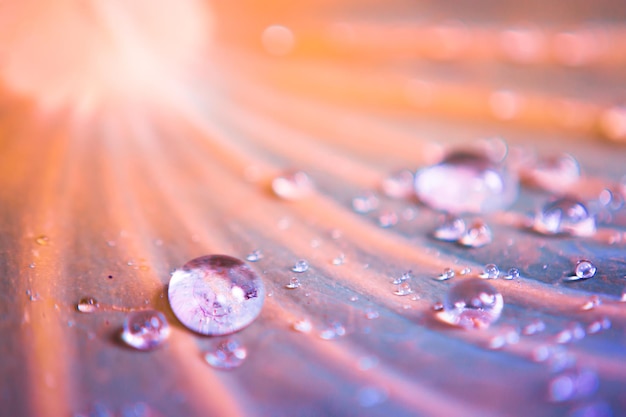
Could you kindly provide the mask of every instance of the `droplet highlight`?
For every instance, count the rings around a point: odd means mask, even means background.
[[[168,291],[169,302],[175,315],[183,325],[196,332],[207,335],[222,335],[235,332],[249,325],[260,314],[265,296],[265,287],[259,276],[241,260],[225,255],[209,255],[191,260],[180,269],[174,272],[170,281]]]

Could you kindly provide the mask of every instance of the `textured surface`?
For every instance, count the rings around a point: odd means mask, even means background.
[[[67,18],[70,1],[40,12],[41,31],[65,31],[58,54],[77,67],[74,74],[59,66],[44,71],[22,51],[47,57],[57,38],[32,44],[15,41],[30,29],[27,17],[1,33],[0,196],[0,408],[10,416],[197,416],[220,415],[299,416],[403,416],[576,415],[587,406],[598,416],[626,414],[626,304],[619,301],[625,286],[626,210],[606,208],[597,200],[605,187],[615,190],[624,173],[624,118],[606,116],[624,95],[624,7],[617,1],[559,3],[538,1],[520,3],[483,1],[477,3],[328,1],[232,1],[172,11],[146,4],[151,14],[117,5],[87,7]],[[440,215],[410,199],[392,200],[380,195],[380,183],[389,173],[404,167],[413,170],[439,161],[448,148],[495,136],[506,138],[511,150],[541,157],[569,151],[579,162],[583,176],[572,184],[549,180],[540,187],[526,185],[512,209],[483,216],[494,232],[494,242],[482,248],[468,249],[429,237]],[[229,371],[214,370],[204,362],[203,353],[223,340],[195,335],[178,322],[166,302],[170,273],[195,257],[220,252],[242,259],[257,249],[264,257],[250,266],[264,279],[268,295],[260,318],[235,336],[248,352],[242,367]],[[500,320],[486,330],[466,331],[438,323],[432,309],[466,266],[475,274],[487,263],[520,268],[521,279],[489,281],[503,294],[504,306]],[[527,216],[555,193],[569,192],[598,210],[599,233],[587,238],[543,237],[526,229]],[[163,311],[173,328],[168,344],[152,352],[133,351],[118,341],[126,310],[146,307]],[[550,401],[551,382],[565,370],[588,370],[598,375],[599,385],[563,401]],[[275,175],[295,169],[309,173],[317,191],[295,202],[273,196],[270,185]],[[515,26],[540,33],[527,53],[509,45],[506,31]],[[599,269],[594,279],[562,283],[582,257],[593,261]],[[379,195],[379,208],[366,215],[354,213],[351,199],[368,192]],[[395,296],[392,280],[412,269],[412,296]],[[298,258],[310,262],[298,289],[286,289]],[[94,314],[78,313],[75,303],[90,295],[101,305]],[[85,66],[72,42],[84,42],[96,58]],[[378,215],[386,210],[398,214],[396,226],[380,228]],[[534,335],[515,335],[539,318],[546,329]],[[179,36],[167,37],[168,15],[187,31]],[[266,26],[276,24],[289,27],[293,38],[281,31],[262,37]],[[450,266],[458,276],[443,283],[431,280]],[[299,319],[312,323],[310,334],[292,330]],[[605,318],[612,326],[595,334],[589,326]],[[543,345],[556,349],[547,361],[538,362]],[[581,308],[595,294],[602,303],[587,311]],[[578,31],[591,27],[600,34],[588,40]],[[34,11],[16,6],[6,16]],[[128,62],[132,75],[117,62]]]

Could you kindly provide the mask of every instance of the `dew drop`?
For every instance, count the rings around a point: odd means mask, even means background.
[[[563,197],[547,204],[536,214],[533,226],[534,230],[542,234],[550,235],[559,234],[568,234],[574,236],[592,236],[596,231],[596,222],[594,217],[590,215],[586,206],[581,202],[570,197]]]
[[[309,266],[309,265],[307,261],[303,259],[301,259],[296,262],[292,268],[292,271],[298,273],[302,273],[308,270]]]
[[[503,277],[503,279],[507,280],[511,280],[516,279],[520,277],[520,272],[518,268],[513,267],[512,269],[511,267]]]
[[[302,285],[297,277],[292,277],[289,283],[285,285],[285,288],[290,289],[295,289],[300,287]]]
[[[386,211],[382,211],[378,217],[378,223],[380,227],[387,228],[391,227],[397,224],[398,220],[398,216],[397,215],[394,211],[390,210],[384,210]]]
[[[284,200],[299,200],[311,195],[314,189],[314,184],[308,175],[301,171],[291,172],[274,178],[272,182],[272,189],[275,195]]]
[[[493,236],[490,227],[485,223],[479,220],[471,225],[464,234],[458,241],[458,243],[464,246],[473,248],[477,248],[482,247],[492,242]]]
[[[394,278],[392,282],[394,285],[398,285],[404,282],[413,278],[413,275],[411,270],[408,270],[398,277]]]
[[[353,210],[357,213],[361,214],[365,214],[369,213],[378,208],[379,202],[378,198],[372,193],[367,193],[366,195],[354,197],[352,200],[352,204]]]
[[[413,293],[413,292],[409,283],[407,282],[403,282],[397,286],[393,292],[396,295],[401,296],[405,296],[410,294]]]
[[[221,342],[212,350],[205,353],[204,358],[208,364],[215,368],[224,370],[236,368],[242,365],[247,356],[247,349],[240,344],[236,339],[228,339]]]
[[[497,279],[500,273],[499,269],[496,264],[491,263],[490,264],[486,264],[483,269],[483,273],[481,274],[481,278],[490,279]]]
[[[602,303],[601,302],[600,298],[596,295],[594,295],[587,301],[581,306],[581,309],[585,311],[591,310],[600,305]]]
[[[461,218],[449,215],[445,217],[442,223],[434,230],[433,234],[434,238],[444,241],[456,241],[460,239],[464,234],[466,230],[465,222]]]
[[[449,268],[445,268],[441,274],[435,278],[435,280],[442,281],[448,280],[454,277],[455,275],[455,273],[453,269]]]
[[[48,236],[44,235],[39,235],[35,240],[38,245],[42,246],[46,246],[49,244],[50,240]]]
[[[387,197],[399,199],[411,197],[414,193],[414,174],[409,170],[403,169],[393,173],[383,180],[382,185],[382,191]]]
[[[160,312],[153,310],[132,311],[125,319],[121,336],[122,340],[130,346],[139,350],[149,350],[157,347],[163,344],[168,338],[170,334],[170,327],[164,315]]]
[[[574,271],[574,275],[564,278],[564,281],[575,281],[587,279],[592,278],[596,273],[597,269],[595,265],[591,262],[587,260],[580,260],[577,264]]]
[[[302,333],[310,333],[313,327],[312,324],[309,320],[305,319],[301,319],[303,320],[298,320],[293,323],[292,328],[296,331]]]
[[[96,311],[99,307],[99,305],[96,299],[92,297],[84,297],[78,302],[77,306],[77,310],[83,313],[92,313]]]
[[[443,304],[443,311],[439,314],[439,318],[448,323],[469,329],[476,328],[486,328],[499,318],[504,305],[502,295],[490,284],[484,280],[471,278],[459,282],[453,285],[446,294]]]
[[[184,266],[173,273],[169,285],[168,292],[169,302],[176,317],[187,327],[196,332],[207,335],[222,335],[235,332],[247,326],[260,314],[265,296],[264,284],[258,275],[241,260],[225,255],[208,255],[188,261]]]
[[[451,154],[440,163],[436,165],[422,169],[416,173],[415,182],[415,189],[418,199],[432,208],[452,213],[481,213],[494,211],[508,207],[516,199],[519,186],[517,178],[482,155],[469,152],[456,152]]]
[[[246,260],[250,262],[257,262],[263,258],[263,255],[261,251],[259,250],[255,250],[246,256]]]

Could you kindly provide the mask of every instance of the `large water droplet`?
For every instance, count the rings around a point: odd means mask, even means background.
[[[177,318],[188,328],[199,333],[209,335],[223,335],[238,331],[248,325],[259,315],[264,302],[265,290],[263,283],[257,274],[239,259],[223,255],[210,255],[194,259],[185,264],[182,268],[173,273],[169,284],[168,295],[172,309]]]
[[[589,214],[587,208],[582,202],[570,197],[563,197],[547,204],[536,215],[533,227],[535,231],[544,234],[568,234],[576,236],[592,236],[596,231],[596,225],[595,218]]]
[[[438,317],[451,324],[470,329],[473,328],[486,328],[499,318],[504,305],[502,295],[490,284],[484,280],[471,278],[459,282],[452,286],[448,291],[444,299],[443,306],[443,311],[439,313]]]
[[[231,369],[236,368],[242,365],[247,356],[247,351],[236,339],[229,339],[219,343],[216,348],[205,353],[205,359],[208,364],[217,369]]]
[[[160,312],[153,310],[143,310],[130,313],[125,319],[121,336],[122,340],[130,346],[140,350],[149,350],[160,346],[170,336],[170,327],[164,315]]]
[[[463,235],[458,241],[458,243],[464,246],[474,248],[478,248],[486,245],[492,242],[493,238],[492,232],[489,226],[485,223],[477,219],[466,231]]]
[[[78,302],[77,306],[77,310],[84,313],[92,313],[96,311],[99,307],[99,304],[95,298],[91,297],[84,297]]]
[[[517,196],[519,185],[517,178],[501,167],[493,163],[486,157],[476,153],[464,152],[457,152],[450,155],[439,164],[425,168],[417,172],[415,180],[415,190],[420,201],[435,209],[453,213],[460,213],[464,212],[475,213],[489,212],[507,207],[514,201]]]
[[[313,182],[307,174],[301,171],[297,171],[276,177],[272,182],[272,189],[276,196],[286,200],[296,200],[304,198],[312,194],[314,187]]]

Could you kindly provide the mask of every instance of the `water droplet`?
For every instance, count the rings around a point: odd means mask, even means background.
[[[99,305],[96,299],[92,297],[84,297],[78,302],[77,306],[77,310],[84,313],[92,313],[96,311],[99,307]]]
[[[581,309],[585,311],[591,310],[600,305],[602,303],[601,302],[600,298],[596,295],[594,295],[587,301],[581,306]]]
[[[577,264],[574,271],[575,275],[564,278],[564,281],[575,281],[592,278],[596,273],[597,269],[595,265],[591,262],[587,260],[580,260]]]
[[[289,283],[285,285],[285,288],[291,289],[295,289],[300,287],[302,285],[297,277],[292,277]]]
[[[257,274],[241,260],[226,255],[210,255],[194,259],[188,262],[180,269],[173,273],[169,285],[168,293],[170,304],[175,315],[186,327],[201,334],[212,335],[222,335],[235,332],[247,326],[260,314],[265,296],[264,284]]]
[[[483,280],[470,278],[459,282],[453,285],[447,292],[443,302],[444,310],[438,315],[441,319],[448,323],[469,329],[474,328],[485,328],[494,322],[499,318],[504,305],[502,295],[490,284]]]
[[[139,350],[149,350],[157,347],[163,344],[169,336],[170,332],[170,327],[164,315],[160,312],[153,310],[132,311],[125,319],[121,336],[122,339],[126,344]]]
[[[484,267],[483,272],[480,276],[482,277],[480,278],[491,279],[497,279],[500,273],[499,269],[496,264],[491,263],[490,264],[486,264]]]
[[[486,245],[492,242],[493,238],[491,230],[487,224],[477,219],[465,233],[458,241],[458,243],[464,246],[474,248],[478,248]]]
[[[368,308],[365,313],[365,317],[369,320],[371,320],[379,318],[379,312],[373,309],[369,308]]]
[[[219,369],[231,369],[236,368],[242,365],[247,356],[247,351],[236,339],[228,339],[219,343],[214,350],[209,351],[205,353],[204,357],[207,363],[213,367]]]
[[[566,327],[555,335],[555,339],[556,343],[563,344],[569,343],[574,341],[583,339],[586,335],[585,330],[579,323],[573,322],[574,323],[569,323]]]
[[[410,294],[413,292],[409,283],[407,282],[403,282],[397,286],[393,292],[396,295],[401,296],[405,296]]]
[[[465,222],[461,218],[449,215],[444,218],[442,223],[434,230],[433,235],[436,239],[444,241],[456,241],[460,239],[464,234],[466,230]]]
[[[407,270],[409,271],[404,272],[401,276],[394,278],[392,282],[394,285],[398,285],[404,282],[413,278],[413,275],[411,270]]]
[[[397,215],[394,211],[390,210],[386,210],[382,212],[381,212],[379,216],[378,217],[378,223],[380,227],[386,228],[391,227],[397,224],[398,220],[398,216]]]
[[[307,261],[303,259],[301,259],[296,262],[292,268],[292,271],[298,273],[302,273],[308,270],[309,266],[309,265]]]
[[[393,173],[382,181],[382,188],[383,192],[387,197],[401,199],[411,197],[414,193],[414,175],[410,170],[404,169]]]
[[[313,327],[311,322],[310,321],[306,319],[301,319],[303,320],[298,320],[294,322],[292,326],[294,330],[303,333],[307,333],[311,332],[312,328]]]
[[[563,372],[551,379],[548,385],[548,399],[553,402],[561,402],[588,397],[595,393],[599,385],[599,380],[597,375],[594,371],[582,369],[584,370],[575,369]]]
[[[459,275],[466,275],[470,273],[471,272],[471,268],[470,267],[466,267],[462,269],[459,273]]]
[[[295,45],[295,38],[291,29],[281,25],[271,25],[264,29],[261,39],[264,48],[269,54],[277,56],[284,56],[291,52]]]
[[[246,260],[249,262],[256,262],[263,258],[263,255],[261,251],[259,250],[255,250],[246,256]]]
[[[435,278],[435,280],[441,281],[448,280],[454,277],[455,275],[455,273],[453,269],[449,268],[445,268],[442,273],[442,274]]]
[[[595,321],[589,324],[587,328],[587,333],[590,334],[594,334],[598,333],[603,330],[610,329],[612,324],[609,318],[605,317],[603,318]]]
[[[379,202],[378,198],[372,193],[367,193],[366,195],[354,197],[352,200],[352,206],[354,211],[360,214],[365,214],[369,213],[378,208]]]
[[[39,235],[35,240],[37,244],[41,246],[45,246],[49,244],[50,240],[48,236],[44,235]]]
[[[556,234],[569,234],[575,236],[592,236],[596,231],[596,222],[594,217],[590,215],[585,205],[581,202],[570,197],[564,197],[546,204],[535,217],[533,226],[534,230],[540,233],[549,235]]]
[[[333,259],[332,262],[333,265],[338,266],[343,265],[345,262],[345,256],[344,254],[340,254],[340,255]]]
[[[415,190],[420,201],[435,209],[453,213],[482,213],[498,210],[506,207],[513,203],[517,196],[519,186],[517,178],[482,155],[468,152],[454,152],[447,157],[439,164],[425,168],[417,172],[415,180]]]
[[[512,269],[511,267],[503,277],[503,279],[508,280],[516,279],[520,277],[520,272],[518,268],[513,267]]]
[[[522,334],[527,335],[531,335],[542,332],[544,331],[546,327],[544,322],[539,319],[534,320],[522,328]]]
[[[279,176],[273,179],[272,184],[272,189],[275,195],[285,200],[298,200],[311,195],[314,189],[314,184],[308,175],[301,171],[294,172]]]
[[[355,302],[359,300],[359,297],[356,295],[354,295],[349,298],[349,299],[351,302]]]
[[[440,312],[444,310],[444,306],[443,303],[439,302],[437,302],[432,305],[432,307],[433,311],[438,312]]]

